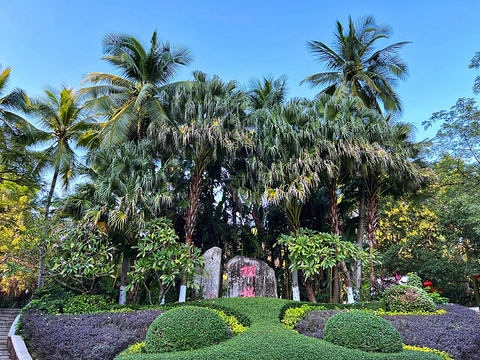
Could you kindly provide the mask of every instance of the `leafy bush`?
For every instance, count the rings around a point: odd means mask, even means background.
[[[402,351],[402,338],[399,332],[387,321],[372,314],[358,311],[342,312],[333,316],[326,322],[324,330],[324,339],[334,344],[353,349],[356,349],[368,352],[374,352],[393,353]]]
[[[286,310],[284,317],[281,321],[286,328],[293,329],[301,319],[303,319],[310,311],[326,310],[325,306],[315,306],[304,304],[300,307],[294,308],[293,307]]]
[[[398,285],[390,288],[385,292],[384,297],[388,311],[394,311],[407,312],[416,311],[435,311],[436,306],[432,299],[421,289],[416,287],[415,287]]]
[[[40,289],[35,292],[34,299],[23,309],[28,310],[38,310],[46,314],[56,314],[63,313],[65,304],[69,299],[75,297],[76,295],[74,292],[63,287],[57,285],[55,286],[46,286]]]
[[[110,310],[115,304],[112,300],[100,295],[78,295],[67,300],[64,307],[64,313],[69,314],[81,314],[92,313]]]
[[[23,327],[23,333],[32,355],[38,360],[111,360],[119,353],[124,350],[131,344],[144,340],[148,327],[162,312],[158,310],[148,310],[146,311],[86,314],[74,315],[48,315],[35,311],[24,311],[21,319]]]
[[[445,305],[448,304],[449,300],[448,298],[444,297],[441,296],[439,292],[434,291],[426,294],[433,300],[435,304],[441,305]]]
[[[186,350],[197,349],[224,341],[228,338],[228,330],[224,321],[216,314],[212,311],[201,307],[186,306],[168,311],[160,316],[152,323],[147,332],[145,349],[147,353],[157,353]]]
[[[417,275],[411,272],[407,274],[408,277],[407,286],[411,286],[419,288],[422,288],[423,284],[421,278]]]

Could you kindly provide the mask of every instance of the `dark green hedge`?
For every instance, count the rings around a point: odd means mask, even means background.
[[[190,306],[187,306],[173,309],[164,313],[154,320],[147,331],[145,348],[147,353],[156,353],[187,350],[197,349],[219,343],[226,340],[229,336],[227,327],[225,323],[217,314],[210,310],[205,308]]]
[[[401,335],[389,322],[382,318],[372,314],[358,311],[342,312],[335,315],[326,322],[323,332],[325,340],[334,344],[350,348],[369,352],[392,353],[402,352],[403,348]]]

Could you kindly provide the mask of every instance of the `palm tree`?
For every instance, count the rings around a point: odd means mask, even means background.
[[[298,101],[292,101],[283,105],[279,104],[264,113],[265,117],[258,116],[255,128],[257,145],[255,155],[258,159],[260,176],[258,184],[262,183],[266,185],[264,199],[278,206],[285,215],[291,231],[296,233],[300,228],[300,216],[303,205],[308,199],[311,189],[315,187],[318,182],[318,174],[323,165],[322,159],[318,158],[318,152],[312,149],[319,128],[316,117],[311,117],[305,104]],[[300,301],[300,296],[297,270],[292,270],[293,300]],[[315,301],[315,297],[310,279],[304,279],[310,301]]]
[[[342,231],[338,194],[340,185],[347,179],[353,175],[360,162],[362,150],[368,146],[365,141],[366,124],[370,122],[374,115],[372,111],[361,106],[361,100],[354,97],[339,99],[323,93],[312,105],[314,113],[321,119],[320,125],[323,136],[320,138],[326,143],[319,147],[322,152],[322,158],[333,164],[322,176],[325,180],[328,198],[328,205],[327,218],[330,224],[331,232],[340,236]],[[348,302],[353,302],[353,289],[348,270],[344,261],[339,261],[347,290]],[[333,302],[340,302],[340,291],[338,279],[338,266],[332,267],[333,275]]]
[[[398,42],[376,51],[374,45],[381,39],[388,39],[391,34],[391,28],[387,25],[377,24],[371,15],[358,20],[355,24],[351,17],[349,17],[347,31],[338,20],[337,23],[334,45],[330,47],[319,41],[309,41],[307,45],[310,51],[315,57],[317,61],[325,66],[325,71],[305,78],[301,83],[308,83],[314,86],[326,86],[323,92],[339,97],[351,95],[359,97],[367,107],[381,112],[381,103],[387,112],[402,112],[402,104],[394,89],[398,81],[407,78],[407,66],[398,54],[399,50],[409,42]]]
[[[411,125],[403,123],[392,124],[391,118],[376,123],[384,125],[383,136],[374,145],[379,148],[378,157],[360,170],[360,175],[365,186],[367,199],[367,211],[366,224],[370,253],[370,281],[373,285],[377,282],[374,263],[374,251],[376,244],[376,233],[380,224],[379,211],[379,198],[382,193],[394,189],[399,193],[408,191],[415,192],[432,180],[434,176],[433,172],[425,166],[419,158],[419,154],[426,144],[422,142],[416,143],[412,141],[412,129]]]
[[[250,81],[248,95],[250,109],[256,110],[268,108],[272,108],[274,106],[285,102],[286,92],[286,85],[287,77],[284,75],[274,80],[272,75],[268,76],[264,76],[261,80],[257,79],[253,79]]]
[[[34,116],[40,124],[40,128],[36,128],[21,118],[15,119],[18,126],[27,131],[23,136],[30,139],[29,144],[47,144],[47,148],[41,151],[41,159],[40,168],[53,168],[53,176],[45,203],[44,216],[48,218],[50,211],[50,207],[59,176],[63,187],[68,188],[70,180],[75,176],[76,165],[78,164],[77,156],[74,151],[76,146],[82,146],[82,140],[87,132],[93,128],[92,118],[81,102],[81,97],[74,89],[64,87],[60,90],[45,90],[45,97],[41,99],[25,99],[24,111]],[[42,249],[42,253],[40,261],[38,288],[42,287],[44,283],[44,270],[43,255],[46,249]]]
[[[83,83],[89,83],[94,85],[81,90],[93,99],[88,104],[106,117],[98,136],[104,145],[118,144],[126,140],[139,141],[145,137],[149,125],[154,122],[166,117],[163,101],[160,99],[162,92],[174,87],[179,84],[171,83],[179,68],[192,62],[192,57],[189,48],[172,46],[167,42],[162,42],[158,40],[156,31],[154,32],[150,42],[150,49],[146,49],[137,39],[132,36],[123,34],[107,34],[103,41],[103,50],[107,55],[102,58],[117,68],[120,74],[116,75],[95,72],[87,75]]]
[[[189,179],[188,202],[185,218],[185,243],[192,246],[199,208],[199,201],[207,167],[216,162],[220,163],[224,157],[233,155],[238,148],[240,143],[246,141],[240,121],[244,117],[243,113],[245,106],[245,95],[237,89],[235,81],[225,83],[216,76],[211,78],[202,72],[193,72],[194,80],[189,85],[178,87],[171,101],[169,112],[170,121],[159,121],[152,125],[150,135],[158,141],[159,157],[164,158],[181,158],[189,164],[184,176]],[[182,282],[180,301],[185,301],[186,284]]]
[[[68,202],[71,208],[81,208],[88,218],[92,219],[97,223],[104,222],[109,235],[117,242],[119,250],[123,254],[120,278],[120,292],[119,303],[123,305],[126,301],[126,287],[128,283],[128,273],[135,255],[134,247],[137,243],[140,233],[145,227],[145,222],[160,215],[163,206],[170,204],[171,200],[170,187],[163,167],[155,166],[155,161],[151,154],[152,150],[147,140],[139,144],[129,142],[110,148],[101,147],[89,154],[89,161],[90,167],[85,172],[90,176],[92,188],[83,188],[87,193],[87,199],[83,196],[72,197]]]
[[[28,150],[27,146],[32,144],[32,136],[35,137],[34,128],[14,110],[21,110],[25,97],[25,93],[21,90],[17,88],[6,94],[9,79],[11,72],[11,68],[2,69],[0,66],[0,183],[10,182],[31,187],[37,186],[39,179],[39,159],[38,154]]]

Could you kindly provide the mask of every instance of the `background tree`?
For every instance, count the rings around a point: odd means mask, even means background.
[[[101,123],[101,129],[98,135],[104,144],[117,144],[127,140],[139,141],[145,137],[149,124],[166,118],[161,92],[178,84],[170,83],[180,68],[193,62],[189,48],[172,46],[167,42],[159,41],[155,30],[150,41],[150,48],[146,49],[137,39],[130,35],[110,33],[106,35],[103,41],[103,50],[107,55],[102,58],[119,70],[120,76],[97,72],[88,74],[83,83],[89,83],[94,85],[81,90],[91,98],[89,105],[105,117],[105,121]]]
[[[355,96],[361,98],[366,107],[382,112],[381,105],[387,112],[402,112],[402,104],[394,89],[398,80],[405,80],[407,73],[407,66],[398,54],[399,50],[409,42],[398,42],[378,50],[374,47],[380,39],[388,39],[392,31],[388,25],[378,24],[371,15],[360,19],[355,23],[350,16],[348,22],[348,28],[346,32],[343,26],[338,20],[335,35],[335,41],[331,47],[320,41],[307,41],[307,46],[318,62],[324,65],[326,71],[312,75],[304,79],[301,83],[309,83],[313,86],[327,86],[321,91],[335,96]]]
[[[172,121],[157,122],[152,129],[152,136],[156,138],[160,155],[163,158],[167,157],[181,159],[187,162],[188,166],[184,175],[189,179],[188,202],[185,217],[185,243],[193,246],[193,237],[198,216],[199,202],[202,187],[208,166],[216,162],[221,163],[224,156],[233,156],[240,143],[245,141],[241,122],[245,101],[244,94],[238,90],[235,81],[225,83],[216,76],[210,78],[203,72],[193,72],[194,80],[189,85],[177,88],[169,110],[169,117]],[[180,301],[185,301],[186,284],[182,283]]]

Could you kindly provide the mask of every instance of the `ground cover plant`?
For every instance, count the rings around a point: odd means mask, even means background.
[[[403,343],[409,346],[424,347],[435,349],[449,353],[456,359],[469,360],[475,360],[480,359],[480,316],[472,311],[460,305],[449,305],[440,307],[447,311],[443,314],[421,315],[388,315],[382,316],[388,321],[402,334]],[[323,339],[323,331],[327,320],[339,312],[345,310],[330,310],[328,311],[312,311],[307,314],[304,319],[299,321],[295,328],[299,333],[311,337]]]
[[[55,360],[111,360],[120,352],[125,349],[131,344],[145,339],[148,327],[163,311],[157,310],[150,310],[131,312],[103,313],[68,315],[52,315],[33,310],[23,312],[22,319],[22,331],[28,345],[29,350],[36,359]]]

